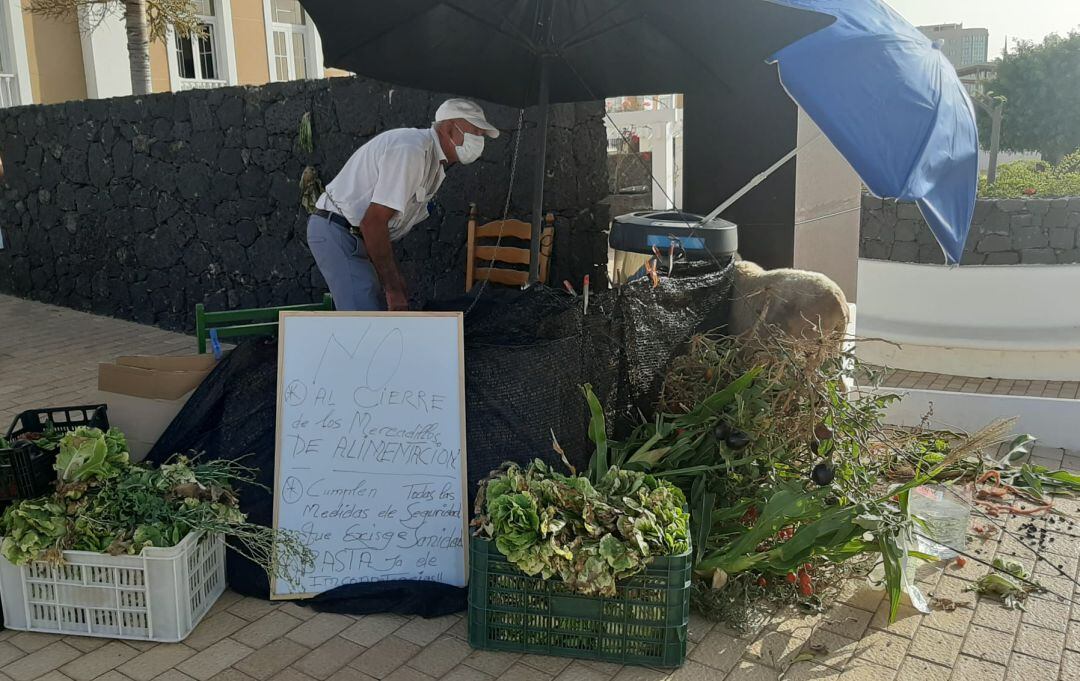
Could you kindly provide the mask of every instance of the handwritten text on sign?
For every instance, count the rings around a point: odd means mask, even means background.
[[[276,579],[274,595],[284,598],[316,594],[344,584],[405,579],[435,581],[463,587],[466,582],[464,542],[466,522],[461,320],[460,314],[435,315],[378,313],[283,313],[280,320],[278,426],[275,508],[276,527],[298,531],[316,554],[315,566],[295,576],[296,585]]]

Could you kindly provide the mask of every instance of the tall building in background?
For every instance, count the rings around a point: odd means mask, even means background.
[[[988,62],[988,30],[984,28],[964,28],[962,23],[953,23],[922,26],[917,28],[931,40],[943,42],[942,51],[955,67],[960,68],[977,64],[982,64]]]

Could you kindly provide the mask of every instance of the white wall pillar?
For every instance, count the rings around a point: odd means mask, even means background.
[[[5,19],[0,24],[0,29],[6,28],[10,34],[2,36],[9,47],[10,54],[6,55],[12,60],[12,66],[17,83],[18,104],[25,105],[33,103],[33,98],[29,70],[29,63],[25,35],[22,9],[20,0],[2,0],[3,4],[0,8],[0,19]]]
[[[858,274],[858,260],[861,207],[861,180],[848,163],[804,111],[800,109],[798,116],[797,145],[808,143],[796,156],[794,262],[796,268],[820,272],[830,277],[842,288],[849,302],[856,302]]]
[[[87,93],[88,98],[102,98],[132,95],[130,63],[127,47],[127,38],[123,14],[112,9],[106,10],[102,16],[103,7],[96,6],[91,9],[79,8],[79,27],[94,26],[93,30],[80,32]]]

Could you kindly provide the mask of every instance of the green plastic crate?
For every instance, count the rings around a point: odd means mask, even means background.
[[[469,632],[470,645],[478,649],[531,653],[659,667],[679,667],[685,660],[690,601],[691,555],[654,558],[643,572],[619,584],[617,595],[611,598],[582,596],[572,591],[558,578],[529,577],[508,561],[489,540],[472,537],[470,544]]]

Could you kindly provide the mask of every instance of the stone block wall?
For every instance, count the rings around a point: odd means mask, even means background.
[[[1080,264],[1080,198],[1070,198],[1038,199],[978,200],[961,264],[972,265],[1058,264]],[[945,264],[944,256],[915,204],[884,200],[863,194],[860,257],[873,259],[926,264]]]
[[[312,164],[327,183],[356,148],[382,130],[404,126],[427,127],[444,95],[398,88],[358,78],[328,79],[0,109],[0,154],[7,174],[0,188],[0,226],[5,240],[0,255],[0,292],[180,330],[192,329],[194,304],[204,302],[211,310],[313,302],[327,289],[306,246],[306,213],[300,205],[298,184],[304,167]],[[521,122],[517,110],[486,104],[489,119],[508,133],[488,142],[482,160],[469,166],[451,168],[436,200],[434,214],[395,246],[415,304],[463,294],[467,203],[476,201],[484,218],[501,218],[510,186],[511,160],[518,136],[524,130],[510,198],[510,216],[530,219],[536,122],[529,111]],[[557,216],[551,279],[606,281],[607,177],[606,137],[599,103],[557,106],[550,117],[545,206]],[[309,155],[298,147],[298,125],[305,112],[311,112],[315,148]]]

